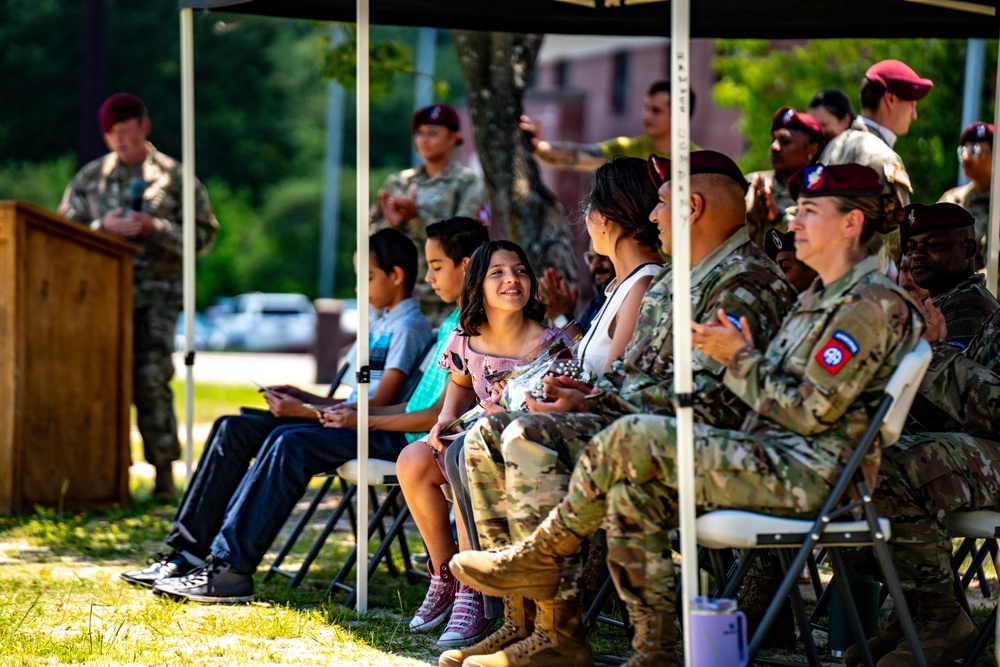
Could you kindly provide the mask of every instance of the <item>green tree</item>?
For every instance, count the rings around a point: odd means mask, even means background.
[[[747,142],[747,151],[738,160],[742,168],[751,171],[769,168],[770,123],[775,110],[786,104],[804,112],[814,93],[824,88],[841,88],[859,111],[858,88],[866,70],[874,62],[890,58],[906,62],[919,74],[934,81],[934,89],[918,106],[919,118],[895,146],[907,167],[913,186],[913,202],[934,203],[946,189],[955,185],[957,166],[955,155],[961,119],[961,94],[964,77],[966,42],[962,40],[875,40],[840,39],[836,40],[812,40],[780,49],[763,40],[718,40],[720,54],[714,63],[720,78],[712,93],[717,104],[738,107],[744,115],[739,128]],[[997,49],[996,40],[989,42],[982,112],[982,118],[993,118],[993,91],[991,82],[995,80]]]

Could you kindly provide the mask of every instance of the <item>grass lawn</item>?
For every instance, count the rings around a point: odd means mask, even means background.
[[[426,589],[426,580],[409,583],[401,576],[391,577],[383,566],[370,584],[369,611],[362,615],[341,606],[343,592],[330,603],[322,595],[354,542],[347,532],[336,531],[301,587],[291,590],[281,576],[262,585],[258,581],[274,556],[268,556],[257,576],[256,601],[248,605],[218,606],[174,602],[120,581],[118,572],[143,566],[148,555],[161,550],[176,506],[152,502],[150,479],[135,475],[132,481],[133,502],[129,507],[72,514],[39,507],[34,514],[0,517],[0,667],[62,664],[215,666],[248,664],[403,667],[438,664],[437,634],[409,634],[404,623],[418,607]],[[203,433],[216,416],[235,413],[240,405],[260,406],[263,402],[252,388],[197,384],[197,419]],[[600,623],[592,636],[595,653],[625,656],[629,650],[623,631]],[[288,562],[294,568],[300,561],[319,525],[311,526]],[[418,537],[410,540],[411,551],[424,551]],[[977,623],[984,623],[989,610],[977,609]],[[991,648],[979,665],[994,665]],[[817,634],[821,655],[825,655],[825,635]],[[141,445],[133,440],[134,458],[140,460]],[[988,568],[995,591],[999,588],[992,568]],[[182,402],[181,383],[174,388]]]

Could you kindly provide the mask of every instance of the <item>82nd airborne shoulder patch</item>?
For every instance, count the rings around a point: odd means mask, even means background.
[[[834,331],[830,338],[821,348],[814,358],[822,368],[832,375],[837,374],[850,359],[857,354],[860,348],[855,340],[848,334],[839,329]]]

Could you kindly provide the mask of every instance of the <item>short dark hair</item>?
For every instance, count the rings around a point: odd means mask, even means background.
[[[658,202],[658,193],[649,177],[646,160],[628,157],[616,157],[603,164],[595,171],[588,200],[590,206],[621,228],[625,235],[635,238],[642,246],[654,251],[660,250],[659,233],[657,227],[649,221],[649,215]]]
[[[369,237],[369,248],[377,267],[385,273],[389,273],[397,266],[403,270],[407,292],[412,292],[416,281],[417,273],[417,248],[411,239],[401,232],[395,229],[388,228],[377,231]]]
[[[669,95],[671,94],[671,81],[668,79],[662,79],[653,82],[647,90],[646,95],[650,97],[657,93],[663,92]],[[689,87],[690,108],[689,115],[693,115],[696,107],[696,95],[693,88]]]
[[[887,88],[878,82],[866,78],[862,80],[860,88],[860,102],[862,110],[877,111],[880,102],[887,91]]]
[[[818,91],[809,103],[808,108],[822,107],[832,114],[840,120],[849,117],[852,123],[856,115],[850,100],[842,90],[831,88]]]
[[[510,251],[517,254],[520,262],[524,265],[530,282],[529,298],[523,310],[524,318],[541,322],[545,313],[545,306],[537,299],[537,279],[523,250],[518,244],[504,239],[490,241],[478,248],[472,255],[467,267],[460,298],[460,310],[459,323],[464,334],[468,336],[478,335],[480,327],[485,321],[483,284],[488,272],[492,256],[496,251]]]
[[[456,264],[460,263],[463,259],[472,255],[476,249],[489,241],[489,234],[487,228],[477,220],[467,217],[457,216],[427,225],[425,232],[428,239],[436,239],[445,255]]]

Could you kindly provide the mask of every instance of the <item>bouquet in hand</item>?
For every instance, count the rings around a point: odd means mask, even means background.
[[[545,400],[543,377],[549,375],[566,376],[590,383],[595,379],[588,377],[584,377],[585,373],[581,363],[574,359],[575,343],[571,349],[563,340],[558,340],[532,359],[521,364],[512,369],[505,379],[506,383],[498,401],[501,407],[509,411],[518,411],[527,410],[526,397],[530,395],[537,400]]]

